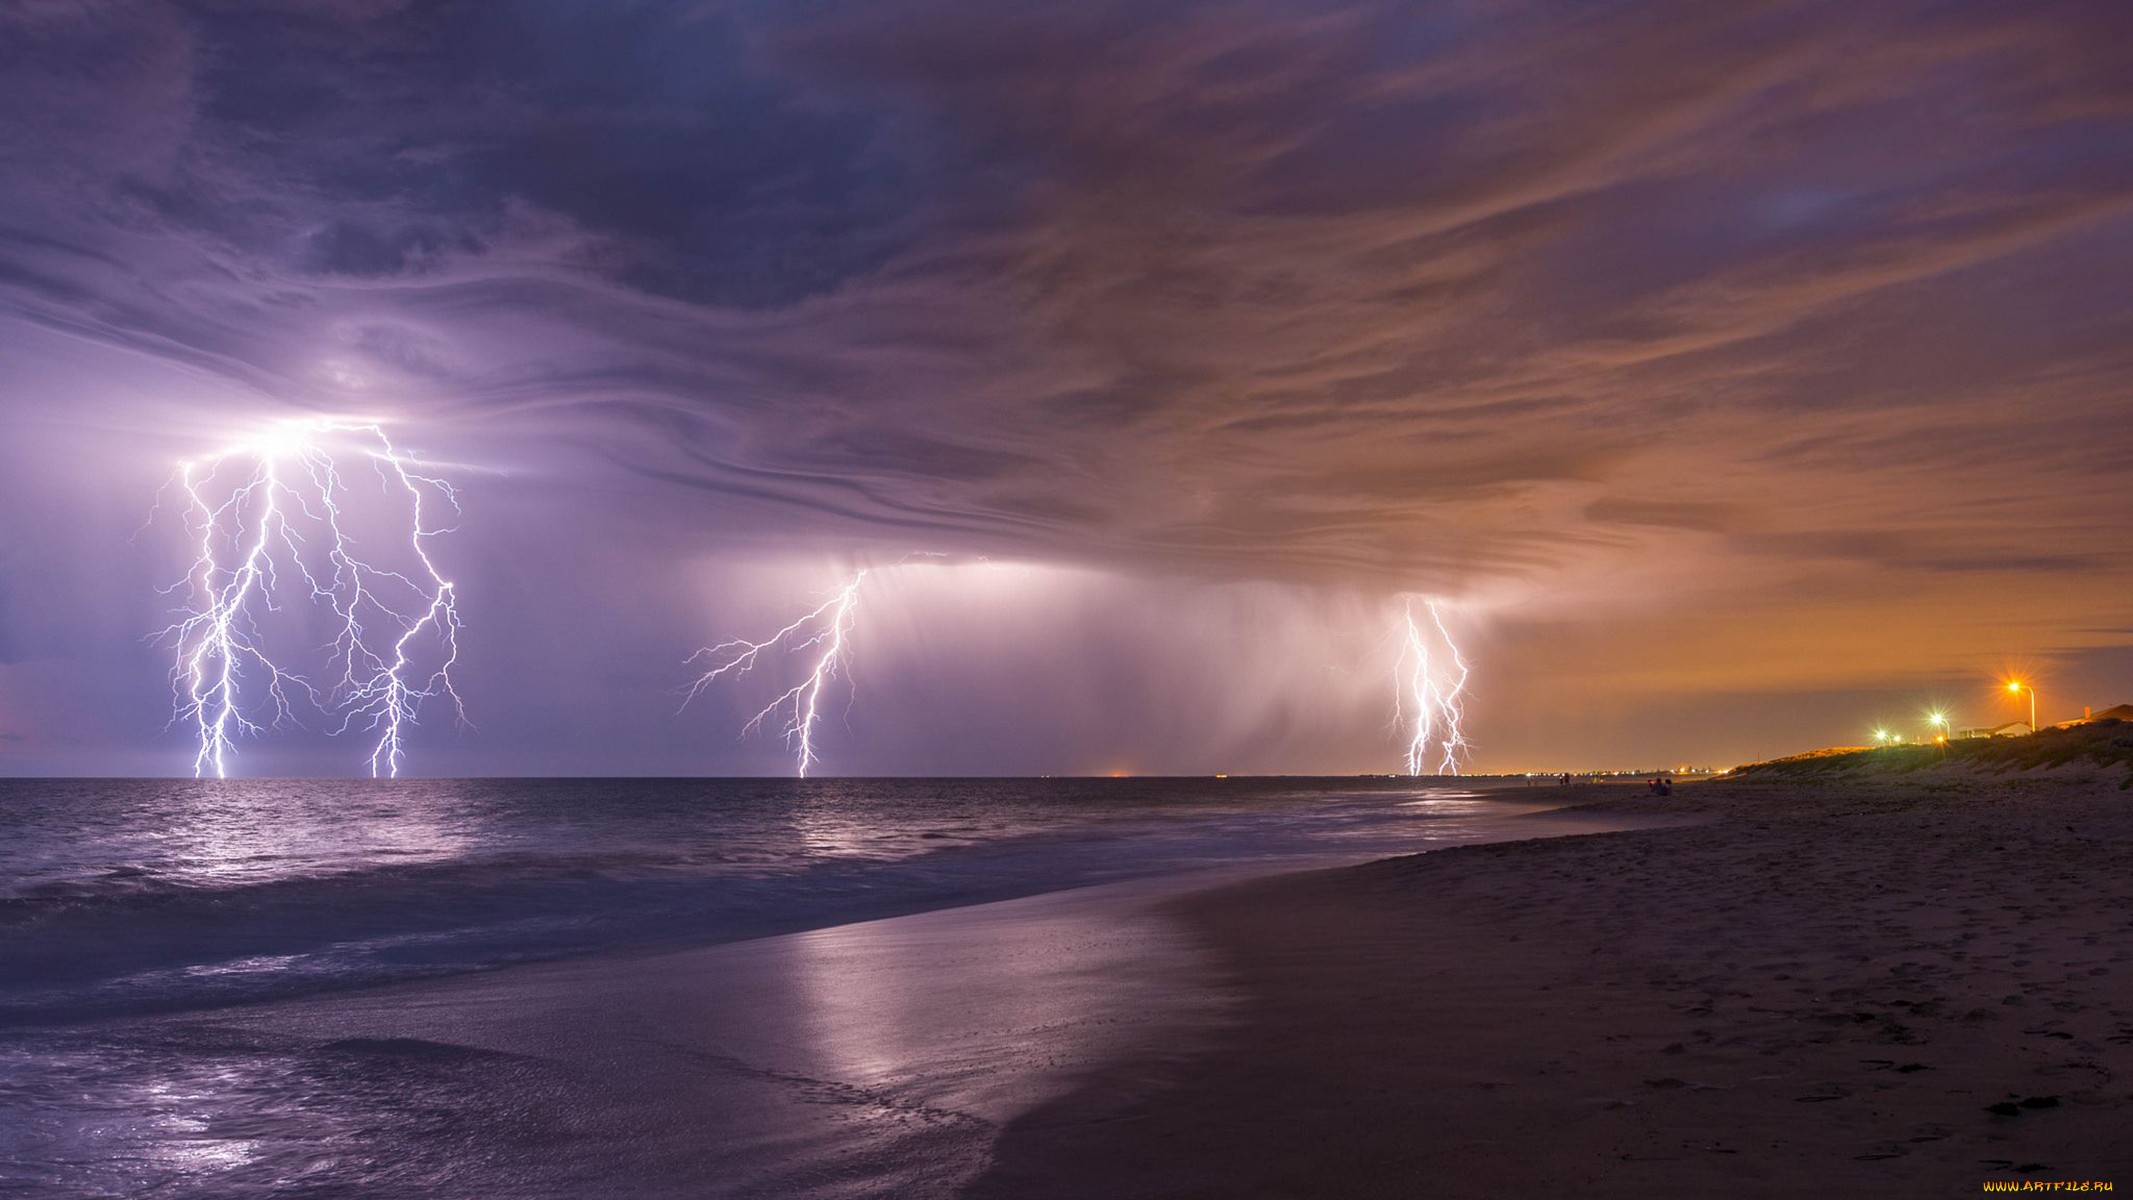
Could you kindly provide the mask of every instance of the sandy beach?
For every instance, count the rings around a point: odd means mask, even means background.
[[[1586,789],[1601,809],[1700,813],[1708,824],[1474,847],[1250,883],[1185,899],[1169,910],[1210,945],[1240,1000],[1218,1046],[1175,1067],[1157,1084],[1106,1075],[1012,1123],[971,1196],[1913,1196],[1978,1194],[1982,1180],[2111,1181],[2133,1187],[2133,870],[2133,802],[2117,783],[2045,776],[1802,784],[1696,783],[1663,800],[1620,787]]]
[[[69,1196],[425,1195],[447,1197],[851,1197],[1912,1196],[1974,1194],[1983,1180],[2133,1182],[2132,796],[2107,779],[1941,772],[1894,779],[1710,781],[1655,798],[1631,782],[1548,790],[1565,808],[1532,812],[1531,802],[1427,801],[1508,814],[1449,822],[1444,849],[1315,870],[1247,862],[671,952],[603,955],[264,1003],[54,1027],[10,1061],[66,1064],[0,1092],[30,1116],[0,1144],[0,1168]]]
[[[956,1197],[983,1174],[1004,1129],[1100,1080],[1081,1111],[1119,1111],[1199,1057],[1219,1055],[1245,993],[1231,984],[1211,942],[1169,907],[1178,898],[1307,864],[1359,863],[1387,842],[1418,847],[1581,833],[1678,818],[1664,813],[1551,812],[1535,789],[1514,788],[1495,800],[1452,789],[1340,800],[1337,780],[1323,796],[1225,816],[1266,856],[1206,857],[1224,843],[1199,824],[1184,842],[1205,866],[678,950],[621,951],[157,1015],[48,1017],[0,1048],[0,1187],[60,1196],[422,1195],[432,1197]],[[1048,843],[1022,860],[1035,890],[1072,849]],[[1279,832],[1308,817],[1320,849],[1299,858]],[[287,970],[271,961],[246,960],[215,969]]]

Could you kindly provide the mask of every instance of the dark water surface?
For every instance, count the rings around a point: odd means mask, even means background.
[[[1484,793],[1385,780],[1072,780],[0,781],[0,1026],[213,1005],[627,947],[713,943],[1147,875],[1311,856],[1365,857],[1419,849],[1547,791]]]
[[[368,1194],[598,1191],[599,1178],[554,1173],[556,1163],[604,1161],[546,1150],[575,1136],[594,1148],[620,1144],[603,1119],[641,1127],[624,1087],[604,1118],[583,1102],[596,1088],[553,1043],[509,1059],[453,1042],[339,1037],[315,1020],[302,1036],[229,1007],[310,996],[309,1007],[377,985],[616,952],[706,946],[1138,878],[1362,859],[1502,834],[1505,820],[1545,807],[1551,793],[1372,779],[1210,780],[0,781],[0,1195]],[[987,1033],[990,1016],[974,1010],[958,1048],[837,1060],[823,1049],[879,1036],[880,1003],[846,1004],[836,1024],[777,1033],[791,1014],[766,1011],[736,1022],[798,1070],[908,1092],[934,1061],[980,1062],[982,1037],[997,1036],[996,1056],[1021,1056],[1037,1035]],[[764,1094],[789,1099],[803,1118],[764,1122],[750,1152],[768,1161],[811,1120],[811,1077]],[[830,1162],[852,1153],[849,1106],[810,1135],[829,1148],[784,1155],[794,1162]],[[814,936],[790,949],[764,949],[763,978],[790,976],[789,958],[841,944]],[[492,1029],[466,1043],[510,1044],[521,999],[506,989]],[[1105,917],[1079,918],[1047,956],[1107,937]],[[893,977],[894,959],[845,971],[827,995]],[[740,1014],[762,989],[736,974],[721,1004]],[[691,983],[674,1010],[696,1017],[717,981]],[[717,1187],[718,1159],[699,1156],[699,1194],[747,1194]],[[939,1042],[938,996],[905,1023]],[[378,992],[379,1030],[397,1028],[409,1006]],[[1028,984],[1039,995],[1089,977],[1090,967]],[[737,1130],[774,1100],[748,1100],[723,1123]],[[966,929],[946,926],[935,952],[952,962]],[[924,997],[941,982],[914,970],[902,992]],[[988,935],[1013,948],[1022,928],[997,921]],[[791,1195],[847,1195],[828,1185],[779,1189]],[[476,1137],[467,1122],[484,1104],[496,1109]],[[397,1176],[419,1159],[439,1165],[421,1178]],[[368,1149],[323,1158],[318,1147],[345,1143]],[[523,1155],[490,1171],[487,1156]]]

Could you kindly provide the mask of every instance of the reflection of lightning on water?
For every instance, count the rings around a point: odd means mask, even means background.
[[[803,779],[817,759],[814,740],[825,686],[836,675],[845,656],[848,639],[856,614],[859,591],[868,571],[860,569],[830,599],[760,642],[734,639],[698,651],[687,660],[691,665],[704,660],[711,665],[689,686],[683,707],[707,686],[724,676],[740,677],[753,671],[764,652],[782,648],[786,654],[820,647],[804,679],[760,709],[742,728],[743,737],[759,728],[766,718],[789,709],[782,733],[795,754],[797,773]]]
[[[371,774],[396,776],[403,758],[402,736],[426,700],[447,697],[462,721],[465,713],[449,676],[458,654],[454,585],[437,570],[426,543],[445,529],[425,524],[424,501],[431,495],[458,512],[456,494],[446,480],[418,472],[413,456],[397,450],[377,423],[320,419],[285,424],[276,434],[218,453],[203,464],[185,463],[176,479],[186,495],[186,523],[199,545],[185,582],[195,601],[157,638],[173,647],[174,721],[192,724],[198,740],[193,774],[225,777],[236,738],[293,720],[293,692],[341,716],[339,733],[361,728],[376,735],[368,760]],[[388,493],[403,496],[409,508],[407,536],[411,560],[402,571],[358,557],[341,505],[350,494],[328,441],[355,442]],[[264,646],[263,616],[283,612],[278,596],[285,571],[302,580],[309,600],[333,613],[330,667],[339,677],[324,690],[282,664]],[[236,480],[224,480],[233,460],[243,464]]]
[[[1395,720],[1409,731],[1405,765],[1410,776],[1420,776],[1430,765],[1434,743],[1435,775],[1458,775],[1459,757],[1469,750],[1461,732],[1462,694],[1470,671],[1443,622],[1435,601],[1425,602],[1433,635],[1417,620],[1412,600],[1405,607],[1400,652],[1395,661]],[[1432,657],[1431,648],[1433,640],[1448,653],[1449,669]]]

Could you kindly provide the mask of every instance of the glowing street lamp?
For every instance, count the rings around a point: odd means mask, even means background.
[[[2012,680],[2007,683],[2007,691],[2018,694],[2027,691],[2029,695],[2029,726],[2032,733],[2037,732],[2036,711],[2036,694],[2033,686],[2019,681]]]
[[[1936,741],[1944,742],[1949,731],[1949,718],[1944,711],[1934,710],[1927,715],[1928,722],[1936,731]]]

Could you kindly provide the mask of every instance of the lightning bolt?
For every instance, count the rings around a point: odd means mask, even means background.
[[[273,462],[268,460],[243,484],[233,489],[219,504],[211,505],[201,488],[212,485],[214,471],[205,485],[195,478],[193,463],[183,464],[178,479],[188,499],[188,522],[197,522],[201,548],[186,577],[203,603],[161,633],[178,645],[171,678],[178,705],[173,722],[189,720],[196,727],[198,747],[193,766],[196,778],[212,769],[217,778],[226,777],[227,758],[236,736],[261,730],[242,705],[240,681],[248,668],[262,677],[270,722],[277,725],[292,718],[286,684],[293,682],[315,697],[311,684],[280,669],[256,644],[257,628],[249,613],[255,603],[274,610],[273,589],[279,579],[273,556],[276,545],[295,546],[282,506],[284,487]],[[243,550],[232,566],[221,566],[218,552],[225,521],[244,526],[250,516],[250,540],[232,534]]]
[[[765,653],[782,647],[786,654],[817,649],[807,674],[800,682],[765,705],[742,728],[743,737],[759,729],[767,718],[787,712],[782,734],[795,755],[797,774],[803,779],[818,760],[814,743],[825,689],[838,672],[846,656],[849,635],[855,620],[861,587],[869,572],[861,568],[828,600],[761,641],[734,639],[699,650],[686,661],[686,666],[704,662],[710,664],[687,689],[683,709],[706,687],[725,676],[742,677],[753,671]]]
[[[403,736],[427,701],[445,697],[463,723],[466,712],[449,674],[458,660],[456,591],[429,554],[429,541],[450,529],[432,524],[425,512],[439,502],[458,512],[457,494],[446,480],[424,472],[414,456],[395,448],[380,424],[321,418],[284,424],[276,432],[180,468],[176,480],[186,499],[185,521],[198,546],[186,578],[165,592],[188,591],[193,603],[153,639],[176,649],[171,674],[175,724],[190,724],[198,740],[193,774],[226,777],[236,739],[295,721],[294,693],[299,689],[312,704],[341,718],[336,734],[360,730],[375,735],[367,761],[372,776],[396,776],[404,758]],[[373,466],[384,491],[406,499],[409,561],[397,570],[358,555],[341,506],[351,494],[330,443],[351,443]],[[261,616],[282,611],[283,574],[302,580],[308,601],[333,615],[327,668],[340,674],[325,691],[269,654]]]
[[[1401,647],[1394,665],[1396,723],[1410,726],[1405,761],[1408,775],[1419,776],[1430,766],[1432,743],[1436,744],[1434,774],[1457,775],[1459,757],[1470,749],[1462,736],[1463,694],[1470,670],[1445,626],[1434,600],[1425,603],[1434,640],[1417,619],[1412,599],[1405,605],[1399,636]],[[1448,670],[1432,657],[1433,640],[1447,652],[1450,663]]]

